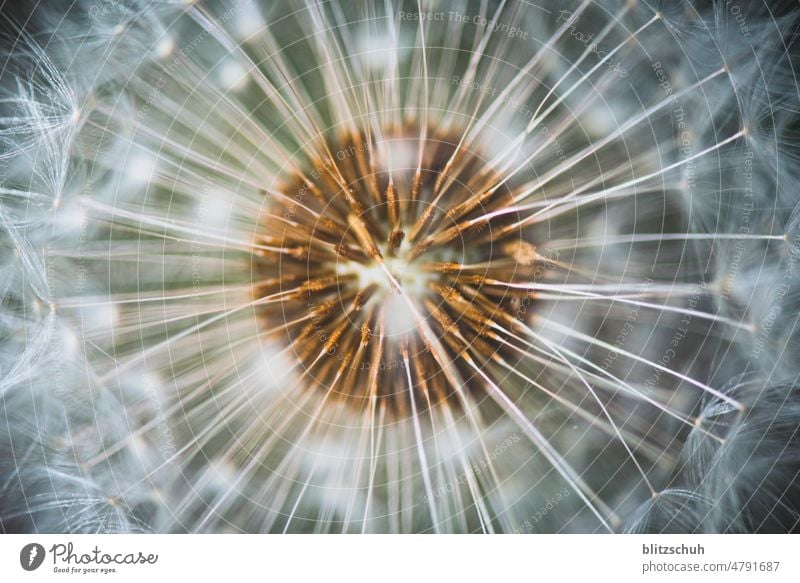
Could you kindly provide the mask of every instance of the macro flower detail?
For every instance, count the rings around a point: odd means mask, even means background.
[[[496,180],[475,155],[457,151],[458,143],[436,135],[433,129],[423,137],[418,130],[402,136],[384,136],[382,143],[369,142],[362,136],[331,150],[335,156],[316,165],[311,178],[302,176],[275,195],[284,214],[267,213],[263,223],[265,251],[264,272],[266,284],[257,290],[264,299],[266,329],[277,328],[287,344],[300,346],[295,352],[309,378],[317,367],[322,378],[314,378],[313,384],[349,399],[357,410],[374,399],[398,414],[448,399],[458,400],[457,392],[464,386],[462,375],[453,368],[467,346],[455,321],[460,319],[473,324],[469,335],[488,335],[487,323],[498,310],[506,310],[499,301],[472,287],[465,288],[483,303],[464,298],[455,286],[481,282],[487,267],[497,265],[515,280],[522,265],[509,256],[517,249],[529,249],[527,258],[520,258],[530,269],[534,252],[530,243],[513,241],[513,237],[480,236],[481,227],[469,223],[468,214],[481,203],[473,193],[480,189],[483,199],[498,198],[498,208],[505,208],[503,197],[490,192]],[[443,172],[457,164],[472,181],[484,181],[475,186]],[[433,233],[430,226],[445,219],[450,227]],[[508,252],[501,260],[498,239],[504,238]],[[451,261],[469,257],[476,268]],[[475,241],[476,249],[468,249],[467,239]],[[448,208],[442,201],[450,188]]]
[[[567,2],[307,2],[90,0],[71,7],[38,6],[6,25],[9,57],[0,77],[0,230],[4,274],[0,361],[0,527],[9,532],[786,532],[798,527],[798,260],[800,248],[797,141],[796,9],[741,4],[594,0]]]

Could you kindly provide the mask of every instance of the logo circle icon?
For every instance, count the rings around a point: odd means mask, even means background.
[[[46,555],[44,547],[40,544],[36,543],[30,543],[25,545],[20,552],[20,563],[23,569],[27,571],[33,571],[40,567],[44,560]]]

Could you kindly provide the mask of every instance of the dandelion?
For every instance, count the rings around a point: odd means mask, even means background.
[[[796,12],[770,19],[754,8],[719,2],[705,10],[688,3],[590,1],[533,5],[522,2],[299,2],[281,6],[255,0],[172,2],[94,0],[63,15],[50,8],[34,14],[40,33],[21,32],[3,79],[0,186],[3,252],[2,445],[0,523],[5,531],[292,532],[787,532],[797,527],[797,304],[798,212],[794,142],[799,94],[791,59]]]

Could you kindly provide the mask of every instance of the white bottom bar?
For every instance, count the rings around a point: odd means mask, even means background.
[[[0,582],[102,580],[112,582],[172,581],[313,581],[357,583],[411,582],[554,581],[752,581],[779,582],[800,580],[798,539],[788,535],[510,535],[506,536],[426,535],[311,536],[307,535],[7,535],[0,537]],[[30,568],[39,562],[38,569],[27,571],[23,564]]]

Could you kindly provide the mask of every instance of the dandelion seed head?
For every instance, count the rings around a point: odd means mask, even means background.
[[[24,493],[0,477],[0,524],[4,529],[69,531],[326,532],[707,532],[790,529],[796,513],[790,495],[795,455],[781,453],[796,423],[797,312],[796,85],[786,47],[796,14],[770,19],[748,8],[746,32],[725,3],[584,2],[533,6],[523,2],[297,3],[280,15],[262,2],[124,2],[88,4],[65,16],[50,8],[42,25],[54,37],[45,50],[27,36],[3,80],[0,107],[0,243],[9,281],[0,285],[8,342],[0,347],[0,397],[11,416],[2,421],[2,475],[20,472]]]

